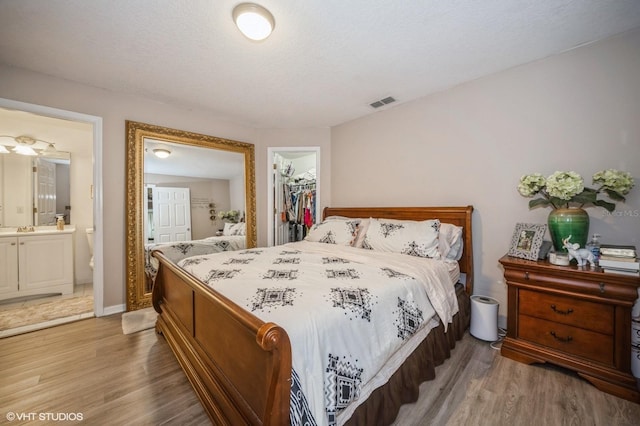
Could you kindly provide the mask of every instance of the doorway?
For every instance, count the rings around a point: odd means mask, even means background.
[[[148,216],[152,218],[152,227],[153,243],[157,244],[191,240],[191,213],[190,192],[190,188],[166,187],[159,187],[153,186],[152,191],[151,212]]]
[[[90,128],[92,153],[87,161],[92,163],[87,167],[92,175],[91,195],[93,206],[93,216],[86,225],[94,229],[93,238],[94,243],[93,270],[87,273],[87,277],[92,276],[93,312],[96,317],[104,315],[103,296],[103,220],[102,193],[103,189],[102,174],[102,119],[103,118],[65,110],[0,98],[0,107],[8,110],[26,112],[38,117],[58,119],[74,123],[88,124]],[[84,234],[85,226],[76,226],[76,233]]]
[[[268,236],[268,246],[278,245],[303,239],[308,229],[314,224],[321,219],[320,204],[320,147],[270,147],[268,151]]]

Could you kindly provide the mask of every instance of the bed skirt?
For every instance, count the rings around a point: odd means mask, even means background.
[[[419,387],[422,382],[435,379],[435,367],[442,364],[450,357],[451,351],[463,336],[470,323],[470,299],[463,286],[459,284],[455,287],[459,305],[459,312],[454,316],[446,334],[442,323],[431,331],[427,337],[414,351],[398,370],[391,376],[388,383],[372,392],[367,401],[358,407],[346,424],[350,426],[366,426],[374,424],[391,424],[395,419],[400,409],[401,405],[417,401],[419,394]]]

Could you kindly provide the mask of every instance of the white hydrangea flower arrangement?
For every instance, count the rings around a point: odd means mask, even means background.
[[[610,202],[597,198],[599,194],[604,194],[614,201],[625,201],[625,197],[634,186],[634,180],[630,173],[611,169],[596,172],[593,176],[593,185],[599,185],[597,189],[585,187],[583,178],[577,173],[573,171],[557,171],[546,178],[541,173],[535,173],[522,176],[518,186],[519,193],[526,197],[543,196],[529,201],[529,208],[539,206],[549,206],[555,209],[568,207],[572,204],[577,204],[581,208],[588,205],[601,206],[611,213],[615,208],[615,203]]]
[[[232,223],[238,223],[238,222],[240,218],[240,211],[236,210],[231,210],[227,211],[222,211],[218,213],[218,218],[222,220],[225,220]]]

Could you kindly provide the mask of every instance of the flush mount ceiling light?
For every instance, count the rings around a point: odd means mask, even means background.
[[[162,148],[155,148],[157,149],[153,149],[153,153],[159,158],[166,158],[170,156],[171,152],[170,150]]]
[[[275,21],[273,16],[268,10],[261,6],[253,3],[241,3],[234,8],[232,14],[234,21],[241,32],[248,38],[255,41],[260,41],[266,39],[271,33],[275,26]]]

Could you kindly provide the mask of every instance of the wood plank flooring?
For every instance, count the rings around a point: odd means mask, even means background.
[[[0,339],[0,424],[47,424],[37,418],[42,413],[80,413],[84,422],[49,422],[57,424],[132,425],[208,425],[209,421],[190,385],[163,337],[150,330],[123,336],[121,328],[121,314],[107,317],[93,318],[21,335]],[[574,374],[555,367],[539,365],[529,366],[501,357],[497,350],[467,334],[454,350],[452,358],[438,368],[436,380],[422,384],[420,399],[416,403],[403,406],[394,425],[640,425],[640,405],[603,393]],[[6,421],[9,413],[26,416],[36,412],[34,421]]]

